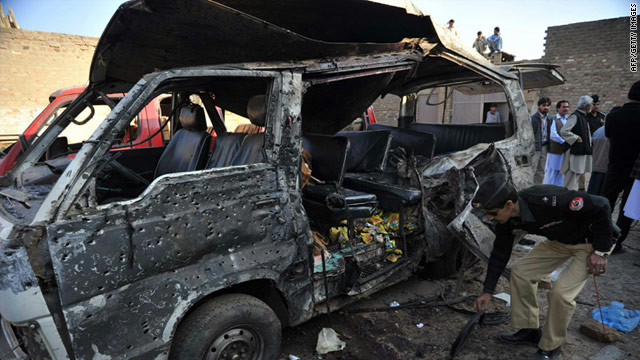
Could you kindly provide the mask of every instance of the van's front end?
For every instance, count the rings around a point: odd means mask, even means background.
[[[0,214],[0,322],[2,333],[0,337],[0,353],[3,359],[68,359],[67,351],[50,310],[46,302],[37,277],[29,257],[38,257],[38,253],[44,250],[38,245],[44,241],[42,229],[18,225],[11,222],[3,210]],[[32,243],[33,247],[30,252],[24,242]]]

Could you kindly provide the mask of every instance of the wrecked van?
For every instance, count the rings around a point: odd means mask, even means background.
[[[480,178],[498,172],[507,173],[520,188],[532,177],[529,160],[533,151],[533,137],[521,85],[523,77],[488,63],[414,8],[401,8],[369,1],[284,1],[278,9],[256,1],[203,1],[135,0],[120,6],[101,37],[92,63],[89,86],[29,147],[0,182],[0,311],[3,334],[0,344],[8,358],[101,359],[131,358],[160,359],[278,359],[282,327],[296,325],[408,278],[420,268],[442,274],[454,272],[464,264],[462,242],[481,257],[492,239],[487,226],[468,206]],[[475,123],[465,128],[415,123],[417,93],[440,85],[502,88],[512,113],[508,128]],[[112,92],[127,92],[73,158],[61,157],[40,161],[65,128],[94,100]],[[113,150],[120,134],[146,105],[159,98],[171,98],[167,125],[172,135],[167,146]],[[384,93],[402,96],[398,126],[373,125],[365,132],[338,132]],[[216,106],[265,128],[263,133],[232,133]],[[212,151],[207,119],[218,135]],[[454,150],[435,150],[441,138]]]

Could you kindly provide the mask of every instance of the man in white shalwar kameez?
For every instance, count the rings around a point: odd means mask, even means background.
[[[556,115],[554,120],[551,125],[549,137],[550,139],[550,147],[545,166],[545,174],[543,184],[548,184],[560,186],[563,186],[564,175],[560,172],[563,155],[563,145],[565,141],[559,134],[560,129],[563,127],[567,120],[567,115],[569,111],[569,103],[565,100],[561,100],[556,105]]]
[[[564,174],[564,181],[563,185],[570,190],[578,190],[578,180],[580,176],[592,170],[592,159],[591,134],[586,116],[590,112],[592,105],[592,100],[590,96],[585,95],[580,97],[576,110],[568,117],[567,121],[560,131],[560,135],[571,146],[563,155],[560,172]]]

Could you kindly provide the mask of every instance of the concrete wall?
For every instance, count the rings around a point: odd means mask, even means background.
[[[56,33],[40,32],[9,28],[0,28],[0,134],[20,134],[24,129],[48,103],[48,96],[57,89],[87,84],[90,64],[98,39],[96,38]]]
[[[577,23],[560,26],[549,27],[547,31],[545,51],[542,61],[560,65],[559,71],[566,77],[566,84],[540,90],[540,93],[550,97],[554,104],[561,99],[567,99],[574,110],[579,96],[596,94],[600,95],[601,110],[607,112],[615,105],[621,105],[627,101],[627,95],[632,83],[640,78],[637,73],[630,72],[629,63],[629,17],[623,17],[596,21]],[[552,112],[555,113],[555,106],[552,106]]]

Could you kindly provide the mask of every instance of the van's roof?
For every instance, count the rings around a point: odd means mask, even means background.
[[[132,85],[146,74],[168,69],[235,64],[241,68],[280,69],[299,67],[306,74],[321,72],[343,73],[345,68],[359,68],[362,73],[386,66],[384,74],[375,74],[360,82],[336,82],[326,91],[306,91],[303,114],[305,130],[326,133],[337,131],[364,111],[378,96],[390,93],[401,95],[417,91],[425,87],[476,81],[518,79],[515,75],[491,63],[407,1],[400,1],[404,6],[389,5],[393,0],[166,0],[132,0],[120,6],[108,24],[96,48],[90,71],[90,83],[107,92],[127,92]],[[241,112],[246,106],[241,95],[236,102],[218,105]],[[403,68],[388,70],[398,64],[405,64]],[[334,94],[346,94],[348,99]]]
[[[390,0],[273,0],[132,0],[120,6],[107,26],[97,46],[91,66],[90,79],[91,84],[123,82],[133,84],[145,74],[160,70],[182,67],[236,63],[281,61],[294,62],[309,59],[322,59],[350,56],[374,56],[378,53],[405,51],[420,51],[423,56],[448,50],[485,69],[509,78],[509,73],[495,66],[469,48],[462,45],[458,39],[433,22],[430,16],[422,14],[411,4],[403,8],[380,3]],[[460,64],[452,64],[461,72]],[[425,71],[423,75],[427,75],[433,71]]]

